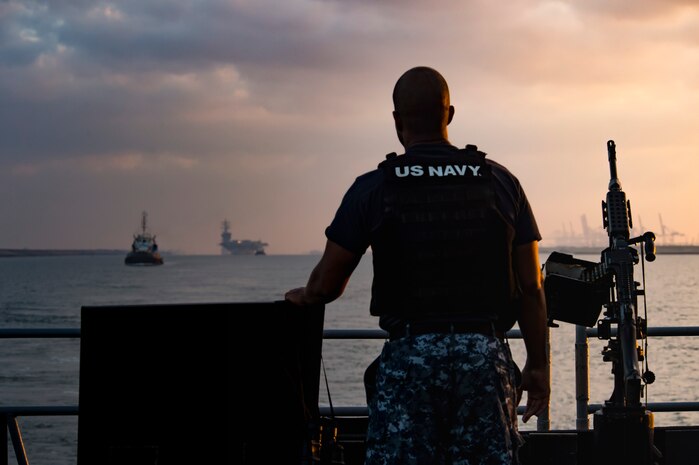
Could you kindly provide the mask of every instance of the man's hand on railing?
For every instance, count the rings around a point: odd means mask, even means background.
[[[550,394],[550,383],[549,378],[550,370],[548,366],[532,368],[526,363],[522,373],[522,390],[527,392],[527,402],[525,411],[521,419],[525,423],[534,415],[540,415],[549,406]]]

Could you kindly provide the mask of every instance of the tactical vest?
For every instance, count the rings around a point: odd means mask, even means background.
[[[371,307],[372,315],[392,315],[404,318],[452,317],[458,315],[459,319],[495,321],[512,318],[504,313],[511,311],[514,284],[511,259],[513,230],[499,212],[491,168],[486,162],[484,153],[469,145],[466,149],[450,155],[426,155],[390,156],[378,166],[384,172],[383,201],[383,219],[372,240],[374,271]],[[511,327],[514,321],[501,322],[500,326]]]

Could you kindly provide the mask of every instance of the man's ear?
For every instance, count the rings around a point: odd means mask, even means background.
[[[455,111],[454,106],[450,105],[449,110],[449,114],[448,118],[447,125],[450,124],[453,118],[454,114]]]
[[[399,113],[397,111],[393,111],[392,114],[393,116],[396,133],[397,136],[401,145],[404,145],[403,134],[403,123]]]
[[[395,127],[398,132],[402,131],[403,125],[402,120],[399,113],[397,111],[393,111],[392,114],[394,121]]]

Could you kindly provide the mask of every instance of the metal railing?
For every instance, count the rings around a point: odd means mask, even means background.
[[[77,405],[67,406],[0,406],[0,465],[8,465],[8,435],[11,440],[18,465],[30,465],[27,456],[17,418],[27,416],[76,416],[80,413]],[[597,336],[597,329],[577,325],[575,348],[576,371],[575,375],[576,391],[576,429],[581,431],[589,429],[589,415],[602,408],[602,404],[589,404],[589,349],[588,338]],[[0,329],[0,339],[21,338],[80,338],[80,328],[41,328],[35,329],[16,328],[12,329]],[[385,331],[378,329],[326,329],[323,333],[324,339],[385,339],[389,336]],[[699,336],[699,325],[689,327],[660,327],[648,328],[647,332],[649,337]],[[699,411],[699,402],[659,402],[647,404],[647,408],[653,412]],[[367,416],[367,406],[338,406],[333,408],[335,416]],[[548,408],[541,416],[537,417],[537,431],[549,431],[550,413]],[[506,333],[506,338],[513,339],[523,338],[519,330],[511,330]],[[320,411],[321,415],[330,415],[329,407],[321,407]],[[518,409],[519,416],[525,411],[521,405]],[[550,361],[550,345],[547,353]]]
[[[0,407],[0,464],[4,465],[8,465],[8,458],[9,454],[8,445],[8,433],[11,440],[16,460],[18,465],[28,465],[29,463],[21,432],[17,418],[29,416],[78,416],[78,406],[12,406],[10,407]]]
[[[576,417],[576,431],[589,431],[589,415],[594,413],[603,407],[603,404],[589,404],[589,337],[598,338],[598,328],[588,328],[584,326],[576,325],[575,358]],[[648,327],[647,332],[647,337],[699,336],[699,326],[672,327]],[[646,406],[649,411],[656,412],[699,411],[699,402],[648,402]],[[611,336],[616,336],[617,328],[612,328]]]
[[[16,460],[18,465],[29,465],[27,455],[18,421],[18,417],[35,416],[78,416],[78,406],[0,406],[0,465],[8,465],[8,435],[11,440]],[[49,338],[53,339],[60,338],[80,338],[80,328],[14,328],[12,329],[0,329],[0,339]]]

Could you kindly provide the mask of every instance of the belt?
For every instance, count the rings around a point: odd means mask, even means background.
[[[389,340],[394,340],[406,337],[427,334],[461,334],[474,333],[497,337],[504,340],[504,332],[495,329],[492,323],[482,322],[457,322],[453,323],[445,322],[412,322],[396,328],[392,328],[389,332]]]

